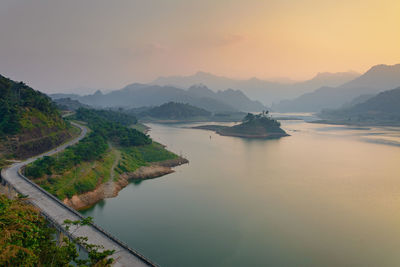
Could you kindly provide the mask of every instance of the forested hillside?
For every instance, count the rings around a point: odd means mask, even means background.
[[[147,111],[138,114],[142,117],[147,117],[156,119],[171,120],[187,120],[199,118],[207,118],[211,116],[211,112],[204,109],[193,106],[188,104],[172,102],[168,102],[160,106],[152,108]]]
[[[41,153],[63,142],[71,136],[68,130],[68,126],[61,117],[59,112],[49,97],[42,93],[33,89],[21,82],[16,82],[0,75],[0,136],[1,140],[0,149],[0,157],[5,156],[21,158]]]
[[[25,174],[45,189],[62,200],[69,199],[75,195],[79,195],[94,190],[99,186],[107,182],[116,182],[121,174],[134,171],[140,167],[148,165],[150,162],[176,159],[177,155],[173,154],[157,143],[153,143],[152,139],[143,133],[130,127],[130,125],[137,121],[134,116],[115,111],[105,110],[97,110],[81,108],[70,118],[78,121],[85,122],[91,131],[88,136],[83,139],[77,144],[68,148],[64,151],[55,156],[42,158],[29,165],[25,169]]]

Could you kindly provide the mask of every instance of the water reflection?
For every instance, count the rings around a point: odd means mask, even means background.
[[[156,179],[142,181],[139,187],[132,183],[119,193],[118,197],[106,201],[84,213],[94,217],[96,222],[162,266],[398,266],[400,262],[398,251],[400,244],[400,179],[400,148],[395,143],[400,141],[400,131],[396,128],[365,128],[334,126],[291,121],[282,121],[283,128],[292,136],[276,140],[253,140],[221,136],[209,131],[188,129],[189,125],[152,125],[151,136],[177,153],[181,151],[191,163],[177,168],[175,173]],[[383,140],[394,142],[389,145],[379,144]]]

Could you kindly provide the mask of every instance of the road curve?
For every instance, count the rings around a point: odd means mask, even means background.
[[[70,146],[75,144],[85,137],[88,131],[87,127],[71,122],[71,124],[81,129],[81,132],[78,137],[52,150],[37,156],[30,158],[23,162],[16,163],[7,168],[4,168],[1,172],[2,178],[18,192],[28,196],[29,202],[40,209],[43,215],[54,224],[61,226],[65,220],[79,220],[83,218],[81,214],[73,209],[65,205],[55,197],[32,182],[20,173],[20,169],[24,166],[44,156],[49,156],[59,152]],[[82,226],[78,228],[71,227],[70,232],[73,237],[87,237],[89,243],[103,246],[106,250],[115,250],[112,257],[115,259],[114,266],[157,266],[146,258],[133,250],[98,226],[94,224],[92,225]]]

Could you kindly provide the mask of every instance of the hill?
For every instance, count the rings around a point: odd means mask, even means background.
[[[382,92],[375,96],[371,97],[364,102],[356,104],[352,106],[335,110],[325,110],[318,114],[322,118],[326,120],[324,122],[351,124],[380,125],[400,125],[400,87],[395,89]]]
[[[74,208],[82,208],[87,207],[105,198],[116,196],[119,190],[128,184],[128,179],[141,179],[158,177],[173,172],[171,167],[186,163],[186,160],[169,151],[163,146],[155,142],[147,135],[131,127],[132,123],[137,122],[135,117],[115,111],[107,110],[98,110],[81,108],[68,118],[84,122],[91,129],[90,133],[78,143],[53,156],[41,158],[25,167],[25,175],[47,191]]]
[[[295,99],[285,101],[273,106],[273,109],[278,111],[301,112],[316,112],[326,108],[334,109],[339,107],[357,97],[363,95],[374,94],[400,86],[400,64],[395,65],[380,65],[374,66],[365,73],[359,77],[338,87],[323,87],[313,92],[305,94]]]
[[[71,136],[68,126],[62,118],[58,110],[49,97],[42,93],[33,89],[21,82],[16,82],[0,75],[0,156],[23,158],[43,152],[62,143]]]
[[[83,96],[74,95],[69,98],[77,100],[85,104],[97,107],[123,107],[136,108],[146,106],[158,106],[171,101],[185,103],[214,112],[258,111],[261,111],[264,107],[261,103],[251,100],[241,92],[232,90],[223,91],[216,93],[203,86],[195,86],[187,90],[181,89],[176,87],[168,86],[149,85],[141,84],[131,84],[122,89],[103,94],[100,90],[91,95]],[[50,95],[55,99],[64,95]]]
[[[152,120],[152,119],[165,120],[170,120],[187,121],[205,118],[209,118],[212,114],[208,111],[188,104],[172,102],[168,102],[160,106],[152,108],[146,111],[139,114],[142,119],[145,118]]]
[[[216,131],[219,134],[225,136],[233,136],[247,138],[267,138],[267,139],[284,137],[288,135],[284,130],[280,128],[280,123],[277,121],[269,117],[267,113],[263,113],[255,115],[248,113],[241,123],[232,127],[216,125],[206,125],[194,127],[194,128],[199,129],[203,129]]]
[[[90,108],[90,106],[81,103],[77,100],[76,100],[69,98],[60,98],[54,100],[55,103],[60,110],[68,111],[72,111],[76,110],[80,108]]]
[[[311,79],[306,81],[286,83],[263,80],[255,78],[244,80],[235,79],[219,76],[204,72],[197,72],[196,74],[188,76],[178,76],[160,77],[151,83],[153,84],[163,86],[175,86],[181,88],[188,88],[195,84],[202,84],[216,91],[231,88],[234,90],[239,90],[252,99],[261,101],[265,105],[270,105],[275,102],[276,103],[284,99],[293,98],[308,92],[311,92],[323,86],[338,86],[350,81],[359,76],[360,75],[354,72],[330,73],[319,73]]]

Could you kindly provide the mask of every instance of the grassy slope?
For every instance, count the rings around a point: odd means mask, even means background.
[[[145,125],[141,123],[138,122],[138,123],[131,125],[130,127],[139,131],[143,133],[146,133],[147,132],[149,128]]]
[[[154,142],[149,145],[126,148],[113,148],[108,150],[100,159],[82,163],[60,174],[47,175],[43,177],[33,180],[40,186],[60,199],[69,198],[76,194],[80,194],[94,190],[99,185],[108,181],[111,176],[111,171],[114,171],[114,180],[118,180],[119,176],[125,172],[132,172],[142,166],[147,166],[153,162],[161,161],[178,158],[177,155],[167,150],[160,144]],[[116,157],[115,149],[121,153],[121,158],[115,170],[111,170]]]
[[[121,149],[122,157],[121,161],[118,165],[118,168],[115,170],[120,174],[126,172],[133,172],[138,168],[142,166],[146,166],[154,162],[158,162],[178,158],[177,155],[165,149],[161,144],[153,142],[151,145],[148,145],[139,147],[123,148]]]
[[[98,186],[106,182],[111,178],[118,181],[120,174],[126,172],[133,172],[139,167],[148,165],[152,162],[168,160],[177,158],[178,156],[168,151],[161,145],[152,141],[149,137],[127,126],[137,121],[135,117],[130,116],[116,112],[79,109],[76,114],[77,117],[87,122],[87,126],[92,130],[91,133],[77,144],[54,156],[41,159],[36,161],[25,168],[25,174],[48,191],[61,199],[94,190]]]
[[[76,194],[79,194],[93,190],[101,183],[107,182],[110,176],[111,167],[115,159],[115,153],[111,150],[109,150],[99,159],[95,161],[84,162],[78,165],[73,167],[64,173],[47,176],[33,180],[40,186],[60,199],[69,198]]]

